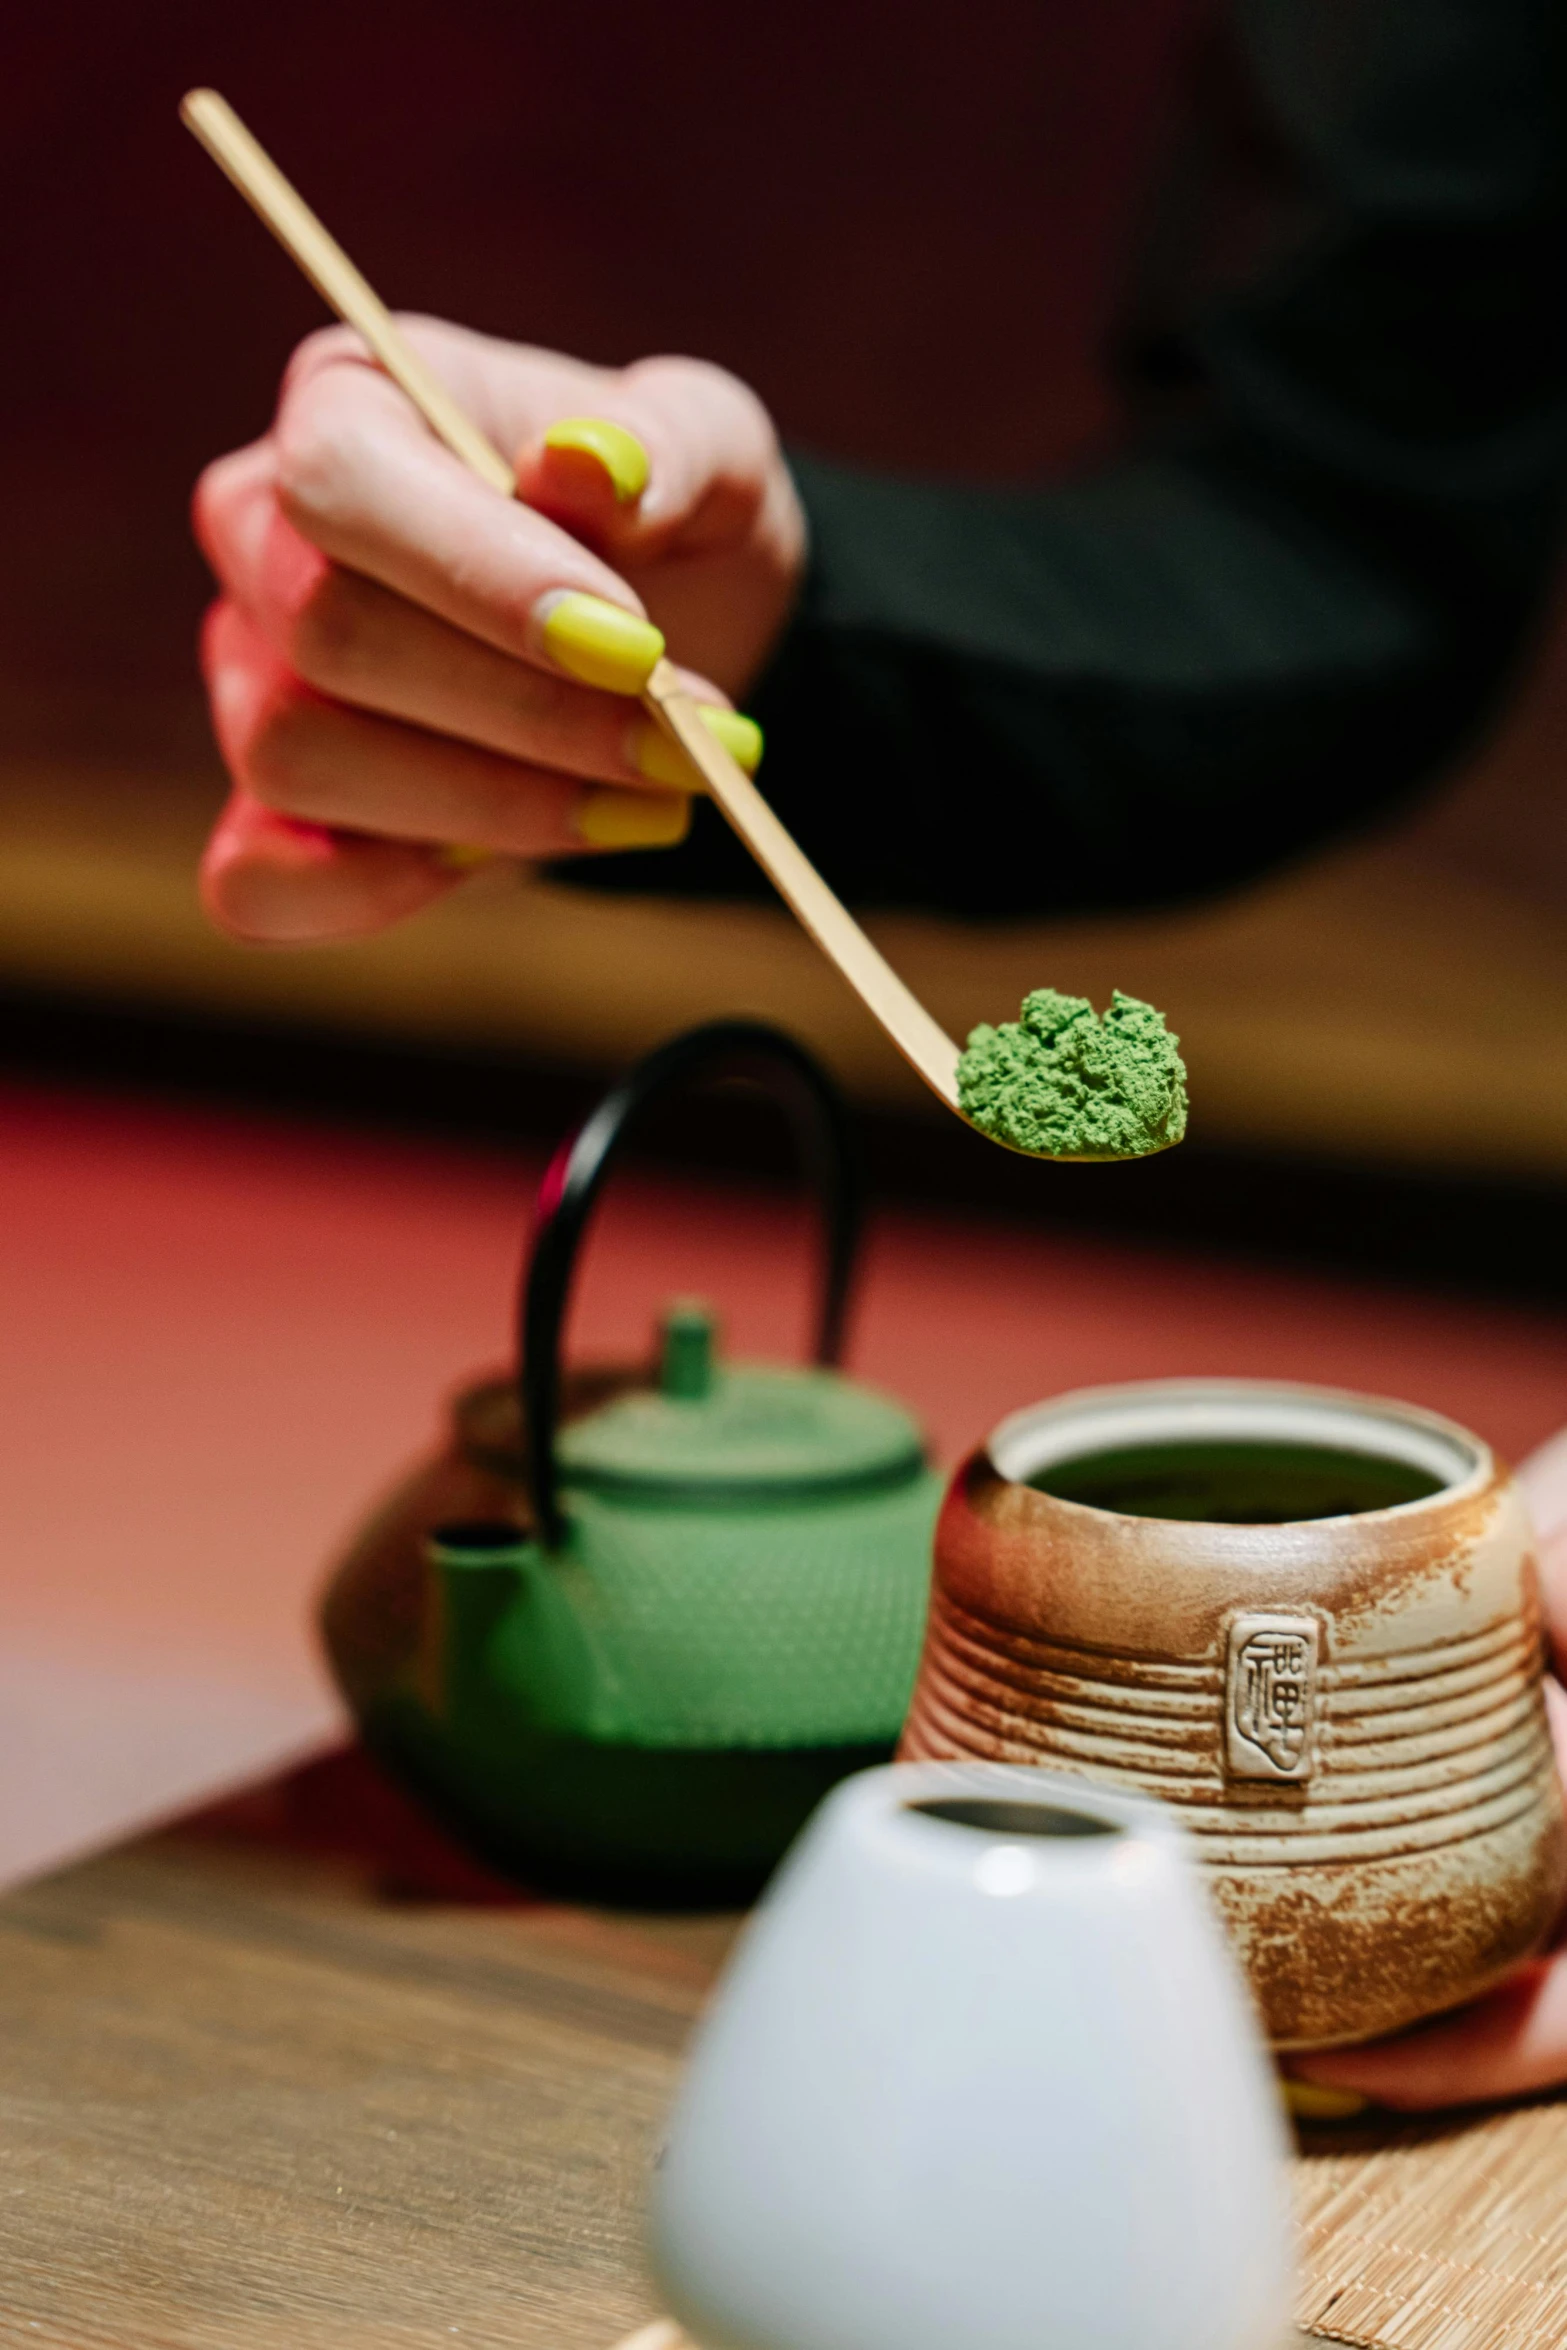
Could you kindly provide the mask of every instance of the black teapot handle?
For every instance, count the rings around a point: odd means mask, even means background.
[[[528,1480],[540,1536],[546,1547],[557,1548],[564,1535],[555,1453],[561,1382],[560,1343],[580,1242],[610,1164],[631,1121],[654,1096],[690,1078],[747,1080],[775,1094],[790,1114],[821,1209],[824,1235],[823,1277],[814,1360],[827,1367],[839,1362],[860,1224],[859,1189],[848,1121],[836,1088],[814,1057],[785,1032],[759,1021],[723,1020],[703,1025],[674,1038],[633,1067],[555,1154],[542,1181],[520,1303],[520,1388]]]

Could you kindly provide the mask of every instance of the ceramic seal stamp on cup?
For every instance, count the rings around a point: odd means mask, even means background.
[[[1158,1795],[1176,1807],[1192,1834],[1276,2045],[1306,2047],[1375,2037],[1475,1997],[1546,1939],[1567,1892],[1567,1835],[1543,1702],[1543,1645],[1531,1533],[1521,1496],[1482,1440],[1436,1415],[1394,1402],[1290,1384],[1196,1379],[1082,1391],[1013,1414],[955,1476],[938,1525],[931,1619],[902,1754],[1028,1761]]]

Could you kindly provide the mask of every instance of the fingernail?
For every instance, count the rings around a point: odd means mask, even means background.
[[[664,651],[664,637],[650,622],[597,596],[575,591],[557,591],[543,599],[538,609],[544,644],[558,665],[574,678],[617,694],[640,694]]]
[[[448,843],[437,849],[437,863],[453,872],[465,872],[488,862],[494,853],[490,849],[470,844]]]
[[[1361,2092],[1287,2076],[1280,2079],[1280,2088],[1288,2111],[1298,2120],[1331,2122],[1355,2118],[1369,2110],[1371,2100]]]
[[[575,825],[581,839],[589,846],[609,849],[673,846],[685,837],[691,821],[691,802],[685,793],[649,793],[612,787],[596,787],[585,792],[575,811]]]
[[[585,455],[599,462],[609,479],[617,505],[631,503],[641,495],[650,475],[650,462],[643,444],[624,427],[602,418],[580,417],[558,421],[543,434],[545,447]]]
[[[647,779],[688,791],[704,789],[703,780],[681,747],[656,722],[642,721],[634,730],[631,751],[633,764]],[[764,743],[763,731],[749,716],[718,706],[702,706],[700,715],[711,733],[747,773],[754,773],[762,758]]]

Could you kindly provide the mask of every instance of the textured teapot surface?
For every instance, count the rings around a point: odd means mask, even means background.
[[[721,1020],[672,1039],[626,1074],[554,1156],[540,1187],[519,1301],[517,1370],[460,1398],[447,1451],[418,1470],[369,1524],[331,1578],[322,1625],[336,1673],[370,1743],[493,1860],[576,1889],[657,1899],[738,1899],[757,1889],[821,1796],[845,1774],[886,1758],[899,1731],[918,1658],[939,1483],[908,1412],[839,1372],[860,1222],[850,1129],[831,1080],[801,1045],[761,1022]],[[562,1347],[581,1245],[625,1131],[655,1097],[691,1082],[762,1084],[801,1132],[820,1216],[820,1277],[808,1367],[720,1365],[711,1310],[688,1299],[666,1309],[658,1371],[568,1371]]]
[[[1482,1443],[1431,1415],[1332,1392],[1238,1382],[1171,1382],[1070,1396],[1006,1423],[957,1476],[942,1514],[926,1650],[902,1750],[906,1756],[1033,1760],[1165,1797],[1193,1834],[1275,2042],[1302,2046],[1373,2037],[1474,1996],[1540,1943],[1556,1919],[1567,1879],[1561,1802],[1543,1704],[1541,1627],[1529,1528],[1519,1495]],[[1292,1522],[1216,1522],[1095,1507],[1039,1487],[1068,1452],[1105,1455],[1106,1430],[1126,1451],[1196,1426],[1305,1440],[1425,1473],[1422,1497]]]
[[[335,1667],[373,1745],[493,1856],[525,1872],[580,1873],[588,1889],[737,1897],[752,1889],[837,1778],[889,1755],[905,1713],[920,1650],[932,1530],[942,1488],[902,1407],[824,1371],[738,1367],[681,1404],[637,1372],[587,1373],[574,1382],[561,1439],[566,1539],[546,1552],[531,1530],[515,1383],[487,1382],[460,1398],[451,1448],[412,1477],[341,1563],[326,1599],[323,1624]]]

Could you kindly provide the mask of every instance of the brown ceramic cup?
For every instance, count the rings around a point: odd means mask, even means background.
[[[1544,1707],[1542,1634],[1531,1529],[1519,1491],[1483,1441],[1425,1410],[1333,1390],[1251,1381],[1192,1380],[1078,1391],[1011,1415],[955,1476],[938,1525],[931,1616],[902,1755],[1035,1762],[1165,1798],[1192,1832],[1275,2046],[1316,2047],[1375,2037],[1466,2001],[1496,1982],[1549,1935],[1567,1893],[1567,1833]]]

